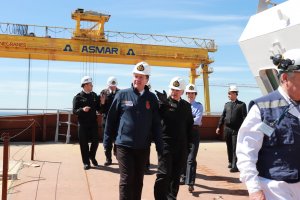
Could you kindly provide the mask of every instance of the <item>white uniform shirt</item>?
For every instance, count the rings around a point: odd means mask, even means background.
[[[257,129],[261,123],[261,116],[259,108],[254,104],[250,110],[241,127],[238,133],[237,143],[236,154],[238,158],[237,165],[240,171],[240,180],[246,184],[249,193],[257,192],[257,191],[261,190],[260,181],[259,182],[258,172],[256,168],[256,165],[258,157],[258,153],[262,146],[264,135],[265,134]],[[289,112],[300,119],[300,114],[298,108],[292,105]],[[282,96],[286,99],[286,101],[290,104],[291,102],[288,96],[280,86],[278,90]]]

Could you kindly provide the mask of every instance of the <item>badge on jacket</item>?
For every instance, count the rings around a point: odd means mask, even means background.
[[[269,124],[265,121],[263,122],[261,122],[258,127],[257,130],[260,131],[269,137],[273,134],[275,130],[272,126],[268,125]]]
[[[146,109],[148,109],[149,110],[151,106],[150,107],[150,102],[148,101],[146,101]]]
[[[131,101],[125,101],[127,100],[123,101],[123,102],[125,105],[126,106],[133,106],[133,102]]]

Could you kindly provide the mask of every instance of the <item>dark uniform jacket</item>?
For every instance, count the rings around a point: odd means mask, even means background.
[[[162,104],[160,108],[160,114],[163,120],[163,127],[164,125],[162,136],[165,145],[166,144],[172,146],[176,148],[178,143],[178,148],[182,143],[186,148],[189,141],[190,142],[192,138],[192,127],[194,122],[190,103],[182,99],[179,101],[172,100],[171,98],[168,98],[169,105]]]
[[[77,115],[78,117],[78,121],[80,125],[85,125],[87,126],[97,124],[97,118],[96,111],[99,111],[100,109],[100,105],[99,98],[95,92],[91,92],[88,94],[82,91],[83,92],[78,93],[73,99],[73,113]],[[84,112],[83,109],[83,107],[88,106],[91,108],[90,109],[88,112]]]
[[[162,151],[161,130],[160,117],[158,111],[158,101],[156,97],[153,93],[149,91],[148,87],[145,87],[144,93],[142,95],[132,87],[131,88],[120,90],[115,97],[108,113],[104,135],[104,148],[108,148],[108,145],[111,145],[112,136],[111,133],[117,132],[117,135],[115,143],[117,145],[123,146],[134,149],[146,149],[150,147],[151,142],[152,138],[156,144],[157,151]]]
[[[218,124],[218,128],[220,128],[224,123],[225,125],[225,126],[233,130],[238,131],[244,120],[247,114],[246,104],[244,102],[240,101],[238,99],[234,102],[228,102],[225,104],[223,112],[221,116]]]
[[[119,90],[118,87],[114,93],[111,93],[109,89],[105,89],[101,91],[100,95],[102,94],[106,94],[106,96],[105,103],[100,105],[100,113],[102,113],[105,120],[107,115],[107,114],[112,103],[116,94]]]

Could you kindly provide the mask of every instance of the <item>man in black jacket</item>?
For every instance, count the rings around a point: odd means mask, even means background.
[[[97,167],[98,163],[95,158],[99,143],[99,139],[97,118],[96,111],[100,111],[100,105],[99,98],[96,93],[92,91],[93,89],[92,78],[88,76],[84,76],[81,80],[81,87],[84,89],[73,98],[73,113],[78,116],[79,128],[79,141],[82,159],[84,165],[84,169],[86,170],[90,169],[90,159],[93,165]],[[89,148],[89,141],[91,141],[91,145]]]
[[[118,83],[116,78],[112,76],[108,78],[107,83],[108,88],[102,90],[100,94],[100,113],[102,113],[102,126],[103,136],[104,134],[105,127],[107,115],[110,107],[116,94],[119,90],[117,87],[117,85]],[[108,149],[104,149],[106,160],[104,164],[104,166],[108,166],[112,164],[112,146],[109,146]],[[114,143],[115,139],[114,137],[111,142]],[[116,133],[112,133],[112,135],[116,135]]]
[[[186,164],[187,158],[188,144],[192,138],[192,127],[194,122],[190,103],[180,98],[185,88],[185,83],[183,79],[179,77],[174,77],[171,81],[169,86],[170,90],[168,99],[165,90],[164,93],[156,92],[161,104],[160,109],[160,114],[164,125],[162,135],[164,147],[161,155],[159,155],[159,159],[157,176],[154,187],[155,200],[165,200],[176,199],[179,190],[180,176],[183,168]]]
[[[228,163],[228,168],[230,168],[230,172],[238,172],[238,169],[236,164],[237,162],[236,151],[237,137],[239,129],[241,126],[247,114],[246,104],[244,102],[240,101],[237,99],[238,93],[238,89],[235,85],[231,85],[229,88],[228,93],[228,97],[230,101],[225,104],[224,109],[219,121],[216,131],[217,134],[220,134],[220,127],[224,124],[225,124],[224,131],[227,148],[228,159],[229,165]]]

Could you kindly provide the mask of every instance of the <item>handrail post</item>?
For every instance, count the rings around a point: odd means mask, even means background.
[[[57,120],[56,125],[56,129],[55,138],[55,142],[59,141],[58,140],[59,128],[59,110],[57,110],[57,118],[56,122]]]
[[[8,156],[9,158],[9,142],[10,138],[8,133],[4,133],[2,136],[3,140],[3,167],[2,184],[2,200],[7,200],[7,187],[8,175],[9,161]]]
[[[33,121],[32,128],[32,145],[31,156],[31,160],[34,160],[34,155],[35,141],[36,126],[36,123],[34,119],[31,120]]]
[[[71,114],[72,113],[68,112],[68,125],[67,129],[66,142],[67,144],[70,143],[70,137],[71,137],[70,133],[71,119]]]

